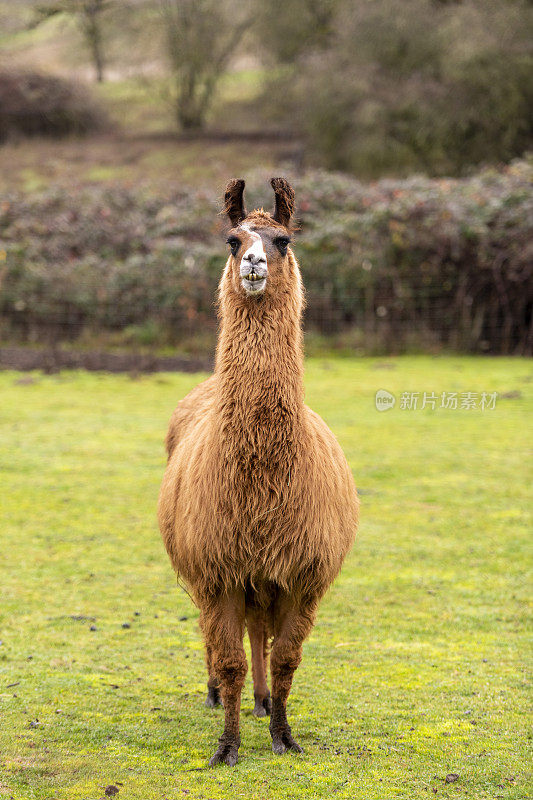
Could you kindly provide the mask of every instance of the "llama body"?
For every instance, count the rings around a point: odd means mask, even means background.
[[[207,654],[209,705],[214,705],[223,697],[226,719],[225,729],[211,763],[235,763],[240,740],[238,726],[240,694],[247,670],[242,642],[245,624],[251,640],[256,714],[272,713],[270,726],[274,751],[300,750],[286,721],[286,702],[294,672],[300,660],[302,642],[312,628],[318,602],[335,577],[353,541],[357,523],[357,499],[352,476],[339,444],[322,419],[304,404],[301,320],[303,293],[298,265],[291,251],[279,246],[279,235],[287,238],[289,217],[278,212],[278,206],[292,189],[276,178],[285,195],[278,199],[275,217],[259,211],[247,216],[242,205],[242,192],[229,190],[226,199],[242,260],[230,255],[220,285],[221,328],[214,375],[187,395],[174,412],[167,437],[169,459],[160,494],[159,519],[164,542],[175,570],[188,586],[199,607]],[[272,701],[266,684],[266,660],[271,637]],[[259,274],[252,272],[250,281],[242,277],[244,266],[256,260]],[[260,293],[253,290],[263,279],[266,287]],[[256,237],[261,236],[263,257]],[[260,272],[264,257],[265,279]],[[249,263],[241,253],[251,253]]]

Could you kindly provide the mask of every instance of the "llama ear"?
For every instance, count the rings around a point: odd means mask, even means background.
[[[243,194],[245,185],[245,181],[241,179],[234,179],[227,184],[225,195],[225,201],[224,212],[228,215],[233,227],[236,226],[247,216],[243,201]]]
[[[288,228],[292,216],[294,212],[294,203],[295,195],[294,191],[288,182],[283,178],[271,178],[271,185],[274,190],[275,196],[275,209],[273,215],[273,219]]]

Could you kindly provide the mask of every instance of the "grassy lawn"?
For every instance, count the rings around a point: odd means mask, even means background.
[[[266,721],[253,718],[251,680],[244,691],[240,759],[236,768],[205,769],[222,726],[222,712],[203,708],[205,676],[196,609],[176,584],[156,527],[155,505],[164,463],[162,440],[171,409],[201,376],[169,374],[137,378],[78,373],[49,376],[0,373],[0,452],[2,521],[0,671],[0,797],[96,800],[113,784],[122,798],[361,798],[527,798],[533,790],[528,772],[527,613],[529,548],[527,518],[529,484],[527,425],[533,384],[531,362],[509,359],[407,357],[395,359],[313,359],[307,364],[307,398],[337,434],[354,471],[362,500],[360,536],[339,578],[325,599],[294,682],[289,719],[306,753],[279,757],[272,755]],[[494,410],[400,409],[401,391],[500,392]],[[383,387],[399,397],[395,408],[380,414],[374,408],[374,392]]]

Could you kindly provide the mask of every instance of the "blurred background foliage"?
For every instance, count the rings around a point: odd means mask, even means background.
[[[11,188],[0,195],[0,287],[1,337],[4,341],[93,343],[211,350],[216,328],[213,298],[223,258],[223,222],[216,216],[225,182],[236,175],[248,177],[251,194],[274,173],[287,174],[296,183],[302,229],[296,246],[308,290],[307,327],[310,343],[325,338],[350,352],[448,348],[491,353],[531,353],[533,346],[531,153],[533,137],[533,3],[521,0],[198,0],[24,0],[15,4],[0,0],[0,168]],[[259,193],[255,199],[269,206],[271,197]]]
[[[223,126],[231,130],[277,128],[302,139],[305,164],[372,177],[420,170],[433,175],[460,174],[481,163],[507,161],[530,148],[533,136],[533,10],[531,2],[518,0],[276,0],[266,3],[255,0],[53,0],[48,3],[24,1],[17,3],[0,2],[1,65],[39,65],[68,74],[117,83],[127,77],[143,85],[167,107],[169,121],[184,130]],[[240,79],[222,85],[227,72]]]
[[[273,72],[265,98],[273,99],[272,108],[292,115],[296,107],[311,150],[323,166],[362,174],[419,170],[432,174],[459,174],[481,162],[506,160],[521,153],[531,145],[533,129],[533,94],[532,19],[530,3],[495,0],[448,2],[421,0],[378,0],[356,3],[337,0],[321,3],[276,0],[263,6],[261,38],[278,62],[288,65],[284,73]],[[291,20],[300,19],[295,31]],[[302,5],[308,13],[297,13]]]

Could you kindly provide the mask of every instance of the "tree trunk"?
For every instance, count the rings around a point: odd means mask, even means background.
[[[102,10],[102,0],[93,0],[93,2],[89,2],[84,5],[84,20],[83,27],[88,46],[91,54],[97,82],[101,83],[104,79],[104,62],[102,40],[102,32],[100,24],[99,16]]]

